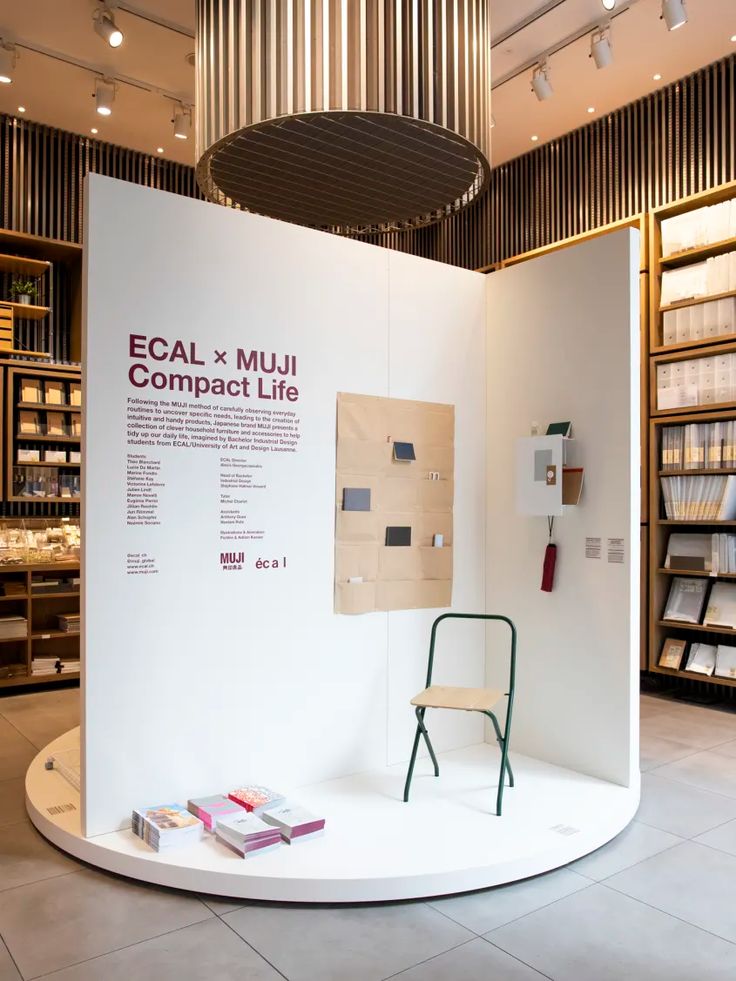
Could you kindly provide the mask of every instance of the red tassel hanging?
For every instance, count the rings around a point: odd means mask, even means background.
[[[548,544],[546,548],[543,566],[543,571],[541,587],[541,591],[551,592],[554,584],[554,577],[557,552],[557,546],[554,544]]]
[[[549,592],[553,591],[555,570],[557,554],[557,546],[552,541],[554,522],[554,517],[548,517],[549,539],[544,558],[541,591]]]

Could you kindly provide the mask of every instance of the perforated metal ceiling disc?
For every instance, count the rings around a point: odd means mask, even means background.
[[[424,120],[370,111],[331,111],[296,115],[262,122],[228,135],[211,148],[200,163],[199,178],[208,197],[281,220],[348,233],[423,226],[454,213],[469,205],[481,191],[488,177],[488,164],[473,144],[457,134]]]

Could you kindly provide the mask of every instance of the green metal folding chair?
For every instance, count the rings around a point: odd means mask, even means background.
[[[408,801],[420,737],[424,737],[434,768],[434,775],[439,777],[439,766],[423,719],[428,708],[477,711],[487,716],[492,722],[497,741],[501,749],[501,760],[496,803],[496,814],[501,817],[505,777],[507,772],[510,787],[514,787],[514,777],[508,758],[508,752],[515,687],[516,653],[517,634],[514,623],[508,617],[496,615],[448,613],[440,616],[433,622],[430,640],[426,688],[411,700],[417,719],[417,726],[404,791],[404,802]],[[458,619],[500,621],[508,624],[511,634],[509,689],[507,693],[493,689],[438,686],[432,684],[436,637],[438,625],[446,619]],[[498,720],[492,709],[505,696],[508,700],[504,730],[502,735]]]

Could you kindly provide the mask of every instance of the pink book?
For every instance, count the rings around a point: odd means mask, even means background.
[[[285,800],[284,796],[266,787],[258,785],[247,785],[232,791],[228,795],[229,799],[250,812],[258,814],[264,809],[276,806]]]
[[[207,797],[188,800],[187,809],[196,816],[201,819],[208,831],[212,832],[217,820],[233,813],[241,811],[241,806],[223,795],[215,795]]]

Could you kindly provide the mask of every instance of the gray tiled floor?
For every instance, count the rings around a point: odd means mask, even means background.
[[[132,978],[185,981],[214,978],[250,981],[380,981],[389,977],[410,981],[576,981],[633,979],[637,981],[719,981],[736,977],[736,908],[732,900],[736,878],[736,712],[717,711],[650,697],[642,698],[642,802],[636,821],[608,846],[564,869],[507,887],[422,902],[349,907],[302,907],[247,903],[187,894],[140,885],[84,867],[44,842],[24,816],[22,778],[29,761],[49,740],[78,723],[78,691],[68,690],[0,699],[0,981],[45,977],[68,981]]]

